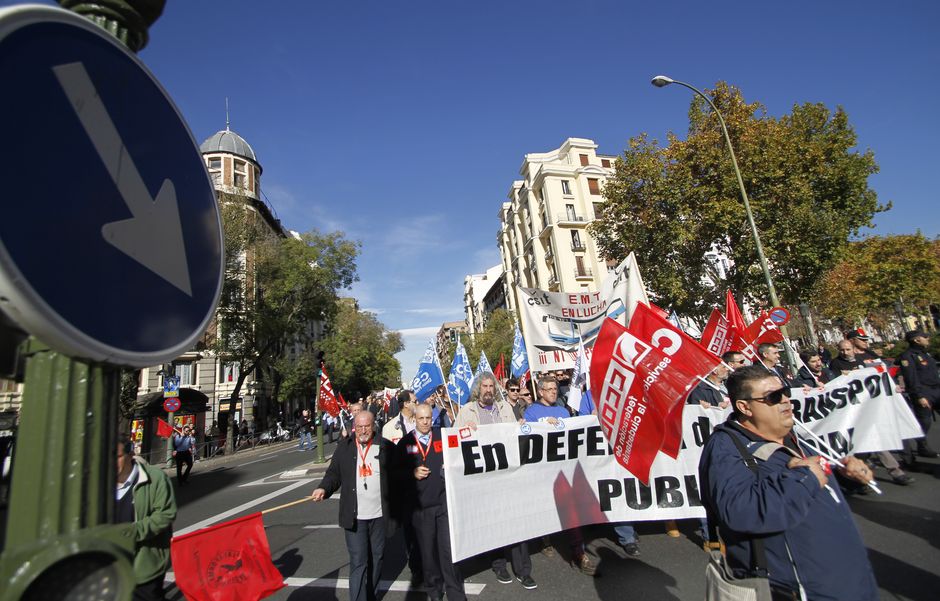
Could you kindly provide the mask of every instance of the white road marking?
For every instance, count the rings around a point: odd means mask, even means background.
[[[307,484],[313,481],[313,479],[302,479],[287,486],[228,510],[173,533],[178,536],[204,528],[231,516],[238,514],[249,509]]]
[[[303,578],[291,577],[284,580],[285,585],[292,588],[303,587],[329,588],[339,590],[349,590],[349,580],[345,578]],[[381,580],[379,587],[382,590],[398,592],[425,591],[423,587],[414,586],[408,581],[395,581]],[[465,594],[472,595],[480,595],[485,588],[485,584],[465,582]],[[168,572],[165,577],[165,583],[175,583],[175,576],[174,572]]]
[[[304,529],[338,529],[341,527],[338,525],[307,525],[309,526],[304,526]]]

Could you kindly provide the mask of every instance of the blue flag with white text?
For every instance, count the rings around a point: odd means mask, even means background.
[[[437,386],[444,384],[443,374],[439,363],[434,341],[429,342],[427,349],[419,363],[418,370],[411,383],[411,387],[415,394],[418,401],[423,401],[433,393]]]
[[[447,387],[450,398],[457,401],[459,405],[464,405],[469,398],[471,386],[473,378],[473,373],[465,348],[458,339],[457,348],[450,371]]]
[[[518,324],[516,324],[513,345],[511,365],[511,375],[517,378],[520,378],[529,371],[529,364],[524,341],[520,330]]]
[[[493,371],[486,356],[484,351],[481,351],[481,353],[476,369],[474,373],[474,379],[480,375],[481,373],[488,372],[492,373]]]

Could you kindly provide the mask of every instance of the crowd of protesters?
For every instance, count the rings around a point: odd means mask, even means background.
[[[380,392],[352,405],[339,417],[340,439],[326,474],[312,495],[317,502],[340,490],[340,525],[345,531],[350,558],[351,600],[375,599],[387,537],[396,527],[402,527],[405,553],[415,583],[423,583],[431,599],[466,599],[459,565],[451,561],[440,429],[448,426],[478,428],[497,423],[553,421],[581,414],[597,414],[590,392],[582,389],[577,408],[567,404],[573,375],[563,370],[537,374],[534,381],[498,380],[489,372],[477,377],[469,401],[461,407],[450,401],[443,385],[421,403],[410,390],[403,390],[389,403]],[[764,343],[757,348],[759,359],[752,366],[741,352],[728,352],[722,358],[724,362],[690,393],[687,403],[733,410],[728,422],[751,424],[741,408],[754,400],[742,397],[760,374],[783,399],[790,388],[818,387],[838,376],[870,365],[895,363],[869,348],[871,338],[862,330],[847,331],[834,358],[822,349],[800,352],[799,368],[791,370],[782,363],[782,347]],[[940,410],[940,381],[935,360],[927,351],[927,333],[915,330],[905,335],[910,348],[897,359],[899,390],[904,391],[926,433],[934,409]],[[884,467],[895,484],[908,485],[915,481],[903,470],[919,457],[937,457],[924,438],[914,441],[897,457],[889,451],[844,460],[851,469],[836,475],[844,494],[864,494],[869,488],[863,485],[876,467]],[[508,584],[517,581],[526,589],[536,589],[529,549],[534,546],[551,558],[559,555],[548,537],[490,551],[489,562],[498,582]],[[572,567],[589,577],[598,575],[595,563],[586,550],[581,530],[576,528],[562,533]],[[640,556],[639,540],[631,523],[613,524],[614,535],[628,558]],[[708,521],[699,519],[697,536],[708,550]],[[774,598],[795,592],[791,582],[775,583]],[[738,387],[730,394],[726,384],[735,371],[741,371]],[[675,521],[666,521],[664,527],[669,536],[680,536]],[[802,460],[788,469],[806,467],[810,462]],[[870,578],[862,583],[867,592],[873,582]],[[846,537],[850,544],[857,540],[857,533]],[[845,552],[858,554],[857,545]]]

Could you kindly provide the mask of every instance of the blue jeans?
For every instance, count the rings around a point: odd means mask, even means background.
[[[354,529],[344,529],[346,543],[350,559],[349,567],[350,571],[349,580],[350,601],[374,601],[377,595],[382,567],[386,537],[386,526],[384,517],[369,520],[357,520]]]
[[[308,431],[304,433],[300,433],[299,438],[299,449],[304,450],[306,445],[310,449],[314,448],[312,433]]]
[[[618,543],[622,546],[638,542],[635,530],[631,522],[622,522],[615,526],[614,529],[618,539]]]

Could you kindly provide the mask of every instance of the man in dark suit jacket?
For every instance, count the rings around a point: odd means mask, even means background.
[[[349,591],[351,601],[374,601],[377,595],[386,539],[394,531],[389,502],[388,474],[395,451],[394,446],[380,437],[375,437],[374,414],[363,410],[354,419],[355,434],[339,441],[325,475],[312,494],[312,499],[318,503],[340,489],[339,524],[345,531],[345,537],[350,559]]]
[[[432,428],[433,414],[431,406],[427,404],[420,404],[415,411],[416,429],[406,434],[398,443],[398,478],[401,483],[404,497],[403,504],[406,514],[403,519],[411,518],[418,540],[422,561],[425,584],[431,601],[441,601],[446,590],[448,601],[466,601],[463,579],[451,556],[443,465],[442,436],[439,428]]]

